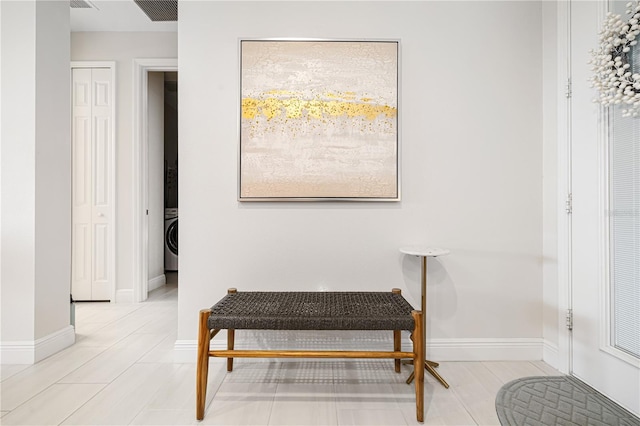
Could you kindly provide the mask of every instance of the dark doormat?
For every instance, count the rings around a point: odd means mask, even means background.
[[[640,426],[640,419],[607,398],[589,386],[570,376],[542,376],[517,379],[506,384],[499,390],[496,399],[496,411],[502,426],[519,426],[523,425],[532,426],[578,425],[583,426]]]

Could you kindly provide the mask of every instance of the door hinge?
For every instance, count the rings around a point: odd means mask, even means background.
[[[568,79],[567,80],[565,86],[565,94],[566,98],[571,98],[572,94],[572,83],[570,78]]]
[[[567,309],[566,318],[566,326],[569,331],[573,330],[573,313],[572,309]]]
[[[568,193],[567,198],[565,204],[565,210],[567,214],[572,214],[572,193]]]

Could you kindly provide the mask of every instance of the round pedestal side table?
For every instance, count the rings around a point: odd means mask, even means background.
[[[412,255],[420,257],[422,265],[421,280],[421,305],[423,325],[423,350],[426,355],[426,319],[427,315],[426,311],[427,305],[426,301],[427,293],[427,258],[442,256],[450,254],[448,249],[423,246],[409,246],[400,248],[400,252],[407,255]],[[426,359],[424,368],[446,388],[450,388],[448,384],[439,374],[435,369],[440,364]],[[408,384],[412,382],[414,378],[414,373],[413,371],[407,380]]]

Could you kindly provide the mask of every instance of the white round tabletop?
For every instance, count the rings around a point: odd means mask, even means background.
[[[400,252],[405,254],[419,256],[429,257],[433,257],[442,256],[450,254],[450,250],[443,248],[432,247],[422,246],[412,246],[408,247],[404,247],[400,248]]]

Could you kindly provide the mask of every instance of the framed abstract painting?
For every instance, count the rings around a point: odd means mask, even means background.
[[[359,201],[400,201],[398,116],[399,41],[299,40],[240,40],[240,92],[239,201],[313,201],[336,200]]]

